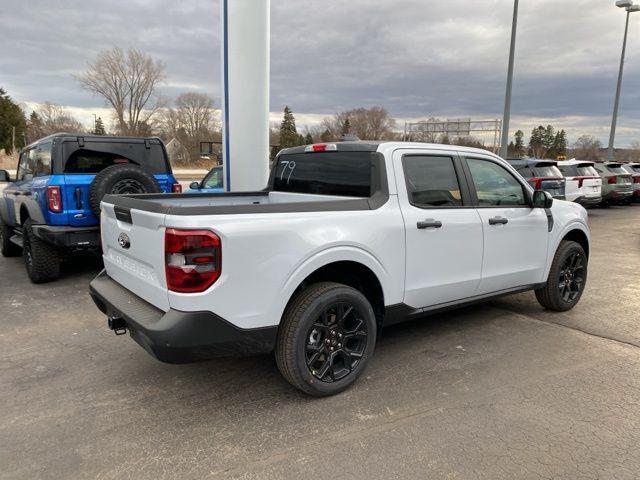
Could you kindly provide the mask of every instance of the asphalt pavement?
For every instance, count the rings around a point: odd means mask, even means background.
[[[282,379],[271,356],[221,360],[177,367],[157,362],[126,336],[117,337],[106,328],[106,320],[89,299],[87,285],[100,266],[84,258],[76,259],[57,283],[38,286],[30,285],[20,259],[0,259],[0,479],[245,479],[354,478],[381,479],[445,478],[462,479],[640,479],[640,206],[590,210],[592,247],[587,290],[576,309],[561,314],[544,311],[530,292],[447,313],[385,330],[365,376],[351,390],[333,398],[313,399],[297,392]]]

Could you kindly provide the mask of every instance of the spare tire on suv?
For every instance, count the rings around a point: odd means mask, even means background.
[[[119,164],[108,167],[97,174],[90,186],[89,197],[91,210],[96,216],[100,216],[100,204],[104,196],[110,194],[130,194],[161,193],[162,191],[156,179],[152,175],[136,165],[129,164],[125,165]]]

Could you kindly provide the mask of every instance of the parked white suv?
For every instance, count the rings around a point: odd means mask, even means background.
[[[598,204],[602,201],[602,179],[594,167],[595,162],[572,159],[567,161],[560,161],[556,163],[565,178],[566,182],[565,194],[566,200],[579,203],[584,206],[594,206]]]
[[[106,196],[102,204],[102,240],[105,270],[91,282],[91,296],[117,334],[129,331],[134,340],[160,360],[175,363],[195,361],[223,355],[275,352],[278,367],[289,382],[303,391],[318,396],[334,394],[347,388],[359,377],[372,356],[379,333],[384,326],[504,294],[534,290],[541,305],[562,312],[576,306],[585,288],[589,247],[587,212],[578,204],[553,200],[547,192],[535,191],[508,163],[487,151],[454,146],[389,142],[349,142],[290,148],[279,153],[267,190],[251,193]]]

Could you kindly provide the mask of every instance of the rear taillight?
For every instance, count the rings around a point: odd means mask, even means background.
[[[61,186],[48,186],[47,189],[47,204],[50,211],[54,213],[58,213],[62,212],[62,207]]]
[[[640,176],[637,176],[633,177],[633,183],[636,184],[640,184]]]
[[[172,193],[182,193],[182,186],[180,183],[176,183],[172,185]]]
[[[533,186],[534,190],[540,190],[541,188],[541,184],[543,180],[542,178],[534,178],[536,177],[528,179],[530,180],[527,181]]]
[[[583,182],[586,180],[595,180],[599,178],[600,177],[595,177],[587,176],[585,177],[575,177],[574,180],[578,180],[578,188],[582,188],[583,186]]]
[[[196,293],[205,291],[220,277],[221,269],[221,242],[219,237],[212,232],[205,230],[187,230],[167,229],[165,233],[165,265],[167,288],[172,291],[182,293]]]
[[[609,177],[608,178],[608,184],[617,184],[618,180],[618,177],[616,176],[611,176]]]

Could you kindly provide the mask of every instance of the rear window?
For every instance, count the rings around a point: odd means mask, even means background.
[[[622,174],[626,174],[628,172],[625,172],[620,164],[611,164],[606,166],[606,167],[610,172],[618,175]]]
[[[356,197],[370,197],[372,192],[373,152],[339,152],[306,153],[282,155],[278,158],[275,168],[273,191]]]
[[[141,166],[151,174],[167,173],[168,169],[164,150],[160,144],[151,143],[149,149],[142,143],[120,142],[86,142],[82,148],[77,142],[63,142],[64,173],[93,174],[97,173],[108,167],[116,164],[129,163]]]
[[[575,165],[559,165],[558,167],[562,174],[567,177],[577,176],[581,175],[578,168],[577,169]]]
[[[594,167],[590,165],[578,165],[577,167],[578,175],[581,176],[598,176],[598,173]]]
[[[560,171],[556,166],[552,165],[544,165],[542,166],[536,166],[534,169],[536,176],[541,177],[547,178],[554,177],[564,177]]]

